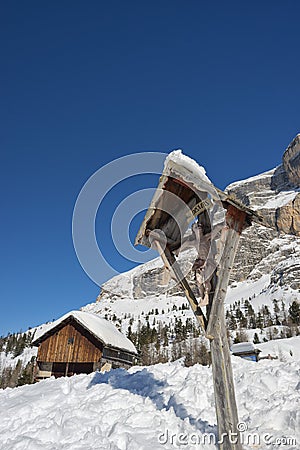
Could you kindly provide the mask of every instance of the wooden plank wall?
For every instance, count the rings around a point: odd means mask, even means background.
[[[82,334],[71,324],[67,324],[55,334],[49,337],[39,345],[37,359],[38,361],[53,362],[98,362],[102,356],[102,351],[93,344],[87,337]],[[68,343],[68,338],[73,338],[73,344]]]

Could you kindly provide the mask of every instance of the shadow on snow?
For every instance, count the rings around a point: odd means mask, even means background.
[[[188,413],[184,405],[177,402],[175,393],[171,394],[167,403],[164,398],[163,391],[168,385],[165,381],[157,380],[151,372],[144,368],[140,371],[134,373],[130,373],[124,369],[115,369],[105,373],[97,372],[95,374],[88,386],[89,389],[98,384],[107,384],[116,389],[124,389],[135,395],[139,395],[145,398],[149,398],[155,405],[158,410],[168,410],[173,409],[176,416],[182,420],[187,418],[192,426],[193,426],[202,433],[212,433],[217,434],[217,428],[204,421],[199,418],[197,419]]]

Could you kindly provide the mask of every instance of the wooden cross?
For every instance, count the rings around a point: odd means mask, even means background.
[[[155,247],[159,253],[166,267],[181,286],[199,325],[210,342],[211,357],[217,421],[220,450],[242,450],[242,446],[238,426],[238,415],[235,395],[230,352],[225,321],[224,302],[229,281],[230,273],[238,246],[240,236],[243,230],[255,222],[266,225],[259,215],[218,189],[202,180],[196,181],[190,175],[190,165],[187,166],[172,162],[166,165],[155,194],[137,235],[135,243]],[[209,302],[204,313],[190,285],[182,272],[174,254],[181,246],[181,233],[186,231],[190,222],[196,214],[199,222],[208,232],[212,231],[209,219],[208,210],[215,201],[225,209],[225,221],[222,233],[224,244],[223,251],[218,265],[210,281],[211,289],[209,295]],[[188,208],[188,212],[182,211]]]

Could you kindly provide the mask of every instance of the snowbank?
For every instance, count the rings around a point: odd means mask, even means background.
[[[181,361],[147,367],[134,367],[127,371],[119,369],[103,374],[78,375],[70,378],[50,379],[34,385],[0,391],[0,450],[150,450],[182,448],[207,450],[217,448],[214,444],[193,445],[194,441],[215,436],[216,426],[211,368],[197,365],[189,368],[183,367]],[[240,419],[245,430],[243,437],[251,441],[251,436],[257,434],[261,440],[261,446],[244,445],[244,450],[274,448],[273,444],[279,440],[290,439],[290,445],[284,445],[285,450],[296,450],[300,444],[299,371],[300,354],[296,352],[287,362],[265,360],[256,363],[233,357],[233,363]],[[299,348],[299,337],[277,341],[278,345],[282,342],[285,348]],[[264,443],[267,435],[269,444]]]

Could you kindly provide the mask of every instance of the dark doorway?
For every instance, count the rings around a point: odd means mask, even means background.
[[[53,375],[57,378],[64,376],[71,376],[75,374],[79,374],[84,373],[88,374],[93,372],[94,364],[93,362],[89,363],[68,363],[68,369],[67,367],[67,363],[61,363],[55,362],[57,363],[53,363],[52,370],[52,375]]]

